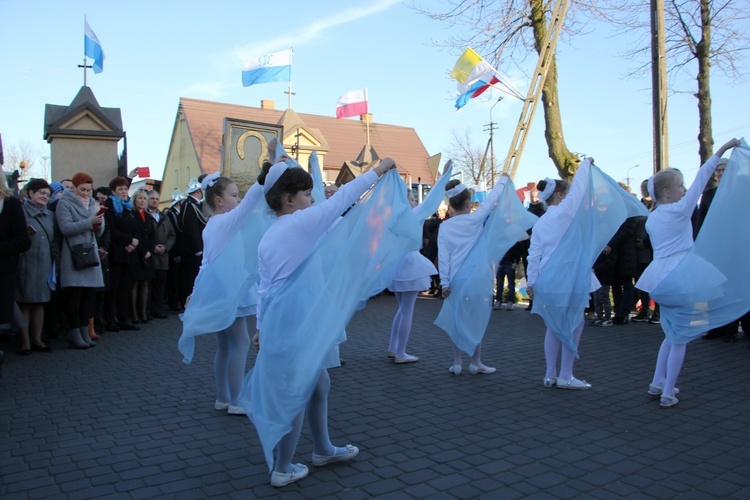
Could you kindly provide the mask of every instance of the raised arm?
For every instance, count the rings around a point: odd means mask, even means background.
[[[593,158],[586,158],[580,165],[575,175],[569,191],[563,200],[558,204],[558,208],[572,219],[579,207],[587,187],[590,176],[590,170],[591,166],[594,162]]]
[[[510,178],[507,173],[504,173],[494,187],[490,192],[487,197],[479,206],[475,211],[466,216],[481,222],[491,213],[503,192]]]
[[[358,200],[360,196],[364,193],[387,171],[395,167],[395,162],[389,158],[384,158],[378,166],[341,187],[333,196],[322,204],[310,207],[304,210],[299,210],[292,215],[298,228],[312,238],[316,238],[323,234],[337,219],[343,212]]]
[[[244,197],[236,208],[224,214],[214,216],[210,221],[218,231],[231,235],[236,233],[256,207],[263,195],[262,190],[262,186],[256,181],[246,193]]]
[[[720,147],[715,154],[706,161],[699,169],[695,179],[683,198],[676,202],[673,207],[683,213],[684,215],[691,216],[697,204],[699,199],[718,164],[721,157],[726,151],[740,144],[737,139],[733,139]]]

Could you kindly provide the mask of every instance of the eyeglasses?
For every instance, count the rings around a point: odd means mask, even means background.
[[[37,191],[36,193],[39,195],[47,197],[50,197],[51,195],[51,193],[46,191]]]

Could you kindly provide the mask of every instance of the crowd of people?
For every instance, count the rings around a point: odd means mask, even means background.
[[[697,337],[735,339],[739,323],[746,324],[750,294],[743,286],[750,272],[739,253],[749,241],[724,229],[729,214],[744,202],[741,189],[750,182],[750,159],[745,156],[730,164],[721,155],[736,147],[746,156],[749,148],[734,139],[723,145],[700,169],[689,190],[678,169],[667,169],[644,181],[640,200],[600,170],[590,157],[582,162],[572,182],[548,178],[540,181],[528,207],[523,206],[505,174],[481,203],[472,203],[472,191],[452,177],[450,164],[423,203],[418,205],[395,171],[396,163],[388,158],[347,185],[324,190],[314,154],[309,174],[273,140],[262,173],[241,201],[236,183],[217,173],[190,181],[187,197],[175,196],[171,207],[159,212],[159,193],[139,190],[129,197],[130,178],[118,177],[94,191],[91,175],[77,172],[68,186],[34,179],[25,186],[21,202],[0,185],[0,275],[19,284],[12,294],[3,288],[0,328],[20,327],[20,354],[50,350],[42,331],[65,331],[71,348],[86,349],[96,346],[97,331],[138,330],[140,325],[163,316],[164,305],[185,311],[179,347],[187,364],[193,359],[196,335],[217,334],[215,410],[249,417],[258,433],[274,487],[284,486],[308,476],[308,466],[293,461],[305,414],[313,437],[312,463],[317,466],[354,459],[360,451],[355,445],[334,446],[328,433],[329,368],[341,365],[338,347],[346,338],[346,324],[368,298],[387,287],[395,293],[399,307],[393,322],[387,354],[397,365],[420,360],[406,351],[417,293],[426,290],[444,300],[435,324],[447,333],[453,344],[452,376],[463,374],[462,354],[469,355],[468,373],[485,376],[497,371],[482,362],[481,344],[493,310],[515,308],[516,269],[523,265],[530,312],[541,315],[546,325],[544,388],[591,390],[592,384],[573,375],[588,308],[595,326],[627,325],[630,321],[660,324],[665,334],[647,392],[666,409],[678,404],[676,384],[688,343]],[[704,191],[715,170],[718,182],[729,164],[737,190]],[[245,374],[250,345],[259,350],[253,370]],[[255,314],[257,330],[251,340],[245,319]],[[446,196],[448,201],[444,218],[434,211]]]
[[[159,210],[160,192],[141,188],[130,194],[133,173],[116,177],[107,186],[95,187],[91,176],[83,172],[76,173],[72,178],[50,183],[43,179],[30,179],[17,194],[9,187],[5,174],[0,187],[3,231],[0,271],[3,275],[1,328],[4,340],[17,343],[17,352],[24,356],[37,352],[52,352],[50,339],[65,338],[70,348],[83,350],[95,347],[103,333],[124,330],[138,330],[149,321],[166,318],[167,309],[180,313],[195,281],[202,252],[202,230],[208,218],[201,205],[202,190],[199,179],[191,180],[187,197],[179,192],[173,194],[171,207]]]

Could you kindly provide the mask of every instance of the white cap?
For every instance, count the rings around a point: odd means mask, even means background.
[[[191,194],[199,190],[201,190],[201,182],[199,182],[197,178],[191,178],[189,182],[187,188],[187,194]]]

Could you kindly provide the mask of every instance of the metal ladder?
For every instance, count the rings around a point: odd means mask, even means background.
[[[558,0],[552,12],[551,22],[548,27],[547,38],[542,48],[530,87],[527,94],[508,154],[503,167],[503,172],[508,173],[512,180],[516,173],[520,159],[535,112],[547,75],[550,62],[555,52],[556,44],[571,0]]]

